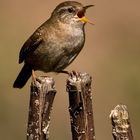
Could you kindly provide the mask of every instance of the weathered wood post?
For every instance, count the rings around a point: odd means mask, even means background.
[[[110,117],[112,124],[112,134],[114,138],[114,140],[134,140],[133,138],[132,129],[131,127],[129,114],[126,106],[124,105],[117,105],[111,112]]]
[[[52,78],[48,77],[38,77],[36,82],[31,84],[31,89],[29,109],[28,123],[27,134],[27,140],[48,140],[49,138],[49,133],[50,119],[50,115],[52,108],[53,102],[56,92],[54,85],[54,81]]]
[[[90,75],[86,73],[77,73],[73,72],[69,77],[67,81],[67,91],[69,95],[69,109],[71,126],[72,136],[72,140],[95,140],[95,134],[93,116],[92,100],[91,83],[92,79]]]

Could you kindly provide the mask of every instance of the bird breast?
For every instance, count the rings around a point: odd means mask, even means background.
[[[44,38],[44,40],[42,44],[40,44],[40,45],[29,58],[34,68],[34,69],[41,70],[46,72],[57,71],[63,70],[65,68],[74,60],[81,50],[84,44],[85,38],[84,34],[84,30],[81,28],[75,28],[68,26],[65,25],[65,27],[60,29],[51,29],[51,33],[47,32]]]

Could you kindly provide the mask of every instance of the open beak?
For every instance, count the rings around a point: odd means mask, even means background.
[[[85,23],[89,23],[93,25],[94,25],[91,21],[90,23],[90,19],[89,21],[85,16],[86,9],[90,8],[88,7],[93,7],[95,5],[89,5],[84,7],[83,8],[83,9],[79,11],[78,11],[77,15],[80,21]]]

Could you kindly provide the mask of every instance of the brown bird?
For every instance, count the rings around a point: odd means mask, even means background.
[[[67,1],[62,3],[61,3],[55,8],[50,17],[50,18],[37,29],[24,44],[20,51],[19,58],[19,63],[25,62],[24,63],[24,65],[13,85],[14,88],[22,88],[26,83],[30,77],[35,72],[33,71],[38,70],[46,72],[52,72],[65,73],[64,69],[75,59],[83,47],[85,42],[85,34],[84,27],[85,23],[89,22],[90,23],[88,19],[85,16],[86,9],[94,5],[83,6],[81,3],[74,1]]]

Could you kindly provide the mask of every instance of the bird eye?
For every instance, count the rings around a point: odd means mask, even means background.
[[[74,12],[74,9],[72,8],[68,8],[68,12],[70,13]]]

